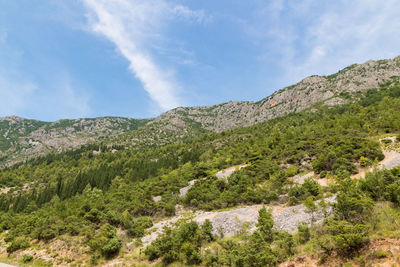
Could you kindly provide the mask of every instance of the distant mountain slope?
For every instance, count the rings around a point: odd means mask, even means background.
[[[100,142],[110,145],[116,144],[128,147],[139,147],[161,145],[174,142],[180,139],[196,135],[208,131],[219,132],[241,126],[248,126],[291,113],[301,111],[319,105],[333,106],[357,99],[357,92],[400,81],[400,56],[393,59],[373,61],[369,61],[362,64],[354,64],[332,75],[326,76],[309,76],[298,83],[280,90],[258,102],[244,101],[233,101],[211,106],[189,107],[180,107],[166,112],[154,119],[142,120],[109,117],[92,119],[62,120],[50,123],[24,119],[16,117],[0,118],[0,165],[8,165],[38,155],[74,148],[87,143]]]
[[[399,81],[400,75],[400,56],[390,60],[369,61],[363,64],[354,64],[332,75],[326,76],[311,76],[304,79],[298,83],[280,90],[258,102],[240,102],[236,101],[212,106],[181,108],[176,108],[161,115],[150,123],[156,123],[162,121],[170,121],[172,125],[178,125],[182,128],[185,123],[184,119],[199,123],[205,129],[218,132],[240,126],[247,126],[285,115],[292,112],[297,112],[311,107],[316,104],[333,105],[342,104],[348,101],[349,97],[360,91],[373,88],[377,88],[384,84]]]
[[[68,149],[75,148],[88,143],[98,141],[111,136],[120,134],[126,131],[134,130],[150,121],[115,117],[108,117],[89,119],[81,119],[61,120],[54,122],[47,122],[24,119],[16,116],[8,117],[0,118],[0,163],[6,165],[36,156],[45,154],[51,152],[60,152]]]

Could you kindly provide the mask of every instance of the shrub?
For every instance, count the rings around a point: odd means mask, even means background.
[[[346,221],[339,221],[333,220],[328,223],[326,228],[331,235],[337,249],[345,254],[351,253],[361,248],[368,240],[368,226],[363,224],[352,224]]]
[[[84,217],[85,219],[90,221],[91,222],[96,223],[100,222],[101,218],[104,216],[102,212],[95,208],[94,208],[84,215]]]
[[[56,237],[58,233],[55,230],[51,229],[44,229],[44,230],[40,232],[39,236],[39,240],[43,240],[47,242],[48,241]]]
[[[22,260],[22,262],[26,264],[27,263],[32,261],[33,260],[33,256],[29,254],[24,254]]]
[[[385,258],[389,256],[390,254],[390,252],[388,251],[379,250],[375,252],[375,257],[379,259]]]
[[[303,244],[310,240],[311,236],[311,234],[309,226],[306,224],[302,224],[298,225],[298,239],[300,244]]]
[[[122,247],[122,243],[121,241],[117,236],[115,227],[107,223],[100,228],[94,236],[90,237],[88,237],[90,241],[89,240],[89,245],[93,251],[100,253],[106,257],[110,257],[114,255],[119,252],[120,248]]]
[[[107,242],[101,249],[102,254],[107,257],[110,257],[118,253],[122,246],[122,243],[120,239],[116,237],[110,238]]]
[[[7,248],[7,252],[10,253],[14,252],[20,249],[25,249],[29,247],[30,245],[28,239],[25,237],[16,237]]]
[[[363,156],[361,156],[359,162],[360,160],[360,165],[361,167],[365,167],[369,166],[373,163],[372,160],[369,159]]]
[[[212,235],[213,227],[213,226],[210,220],[208,219],[206,219],[203,224],[202,224],[200,228],[201,228],[201,232],[202,238],[203,239],[207,242],[209,242],[215,240],[215,238],[213,234]]]
[[[145,229],[150,228],[148,227],[154,226],[150,217],[141,217],[135,221],[128,229],[128,234],[133,237],[141,237],[144,235]]]
[[[383,138],[382,143],[387,144],[391,144],[392,142],[392,140],[390,139],[384,139]]]

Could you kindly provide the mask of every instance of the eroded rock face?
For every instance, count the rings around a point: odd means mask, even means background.
[[[125,118],[109,117],[90,119],[61,120],[54,122],[46,122],[26,119],[15,116],[8,117],[0,118],[0,158],[2,158],[2,162],[0,162],[0,166],[6,166],[16,162],[28,159],[34,156],[42,155],[51,152],[61,152],[72,148],[76,148],[88,143],[98,141],[96,140],[120,134],[133,129],[148,122],[148,120],[138,120]]]
[[[362,64],[354,64],[330,76],[314,76],[308,77],[296,84],[285,88],[258,102],[254,102],[244,101],[245,102],[234,101],[212,106],[208,106],[184,108],[177,108],[167,112],[156,118],[154,122],[169,120],[172,123],[168,126],[173,129],[175,122],[181,127],[186,123],[185,119],[189,119],[194,122],[198,123],[203,127],[208,130],[219,132],[239,126],[248,126],[293,112],[298,112],[311,107],[315,104],[322,102],[326,105],[331,106],[347,103],[346,94],[378,87],[388,82],[399,81],[400,73],[400,57],[390,60],[369,61]]]

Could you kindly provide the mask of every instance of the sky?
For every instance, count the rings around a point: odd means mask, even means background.
[[[400,0],[217,0],[11,0],[0,0],[0,116],[16,115],[27,118],[49,121],[67,118],[113,116],[148,118],[179,106],[211,105],[236,100],[257,101],[286,86],[293,84],[310,75],[328,75],[354,63],[362,63],[370,59],[394,58],[400,54]]]

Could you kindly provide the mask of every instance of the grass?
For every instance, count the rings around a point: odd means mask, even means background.
[[[371,239],[388,238],[400,238],[400,208],[395,206],[391,203],[387,202],[379,202],[374,206],[373,216],[371,216],[369,223],[371,226]]]

